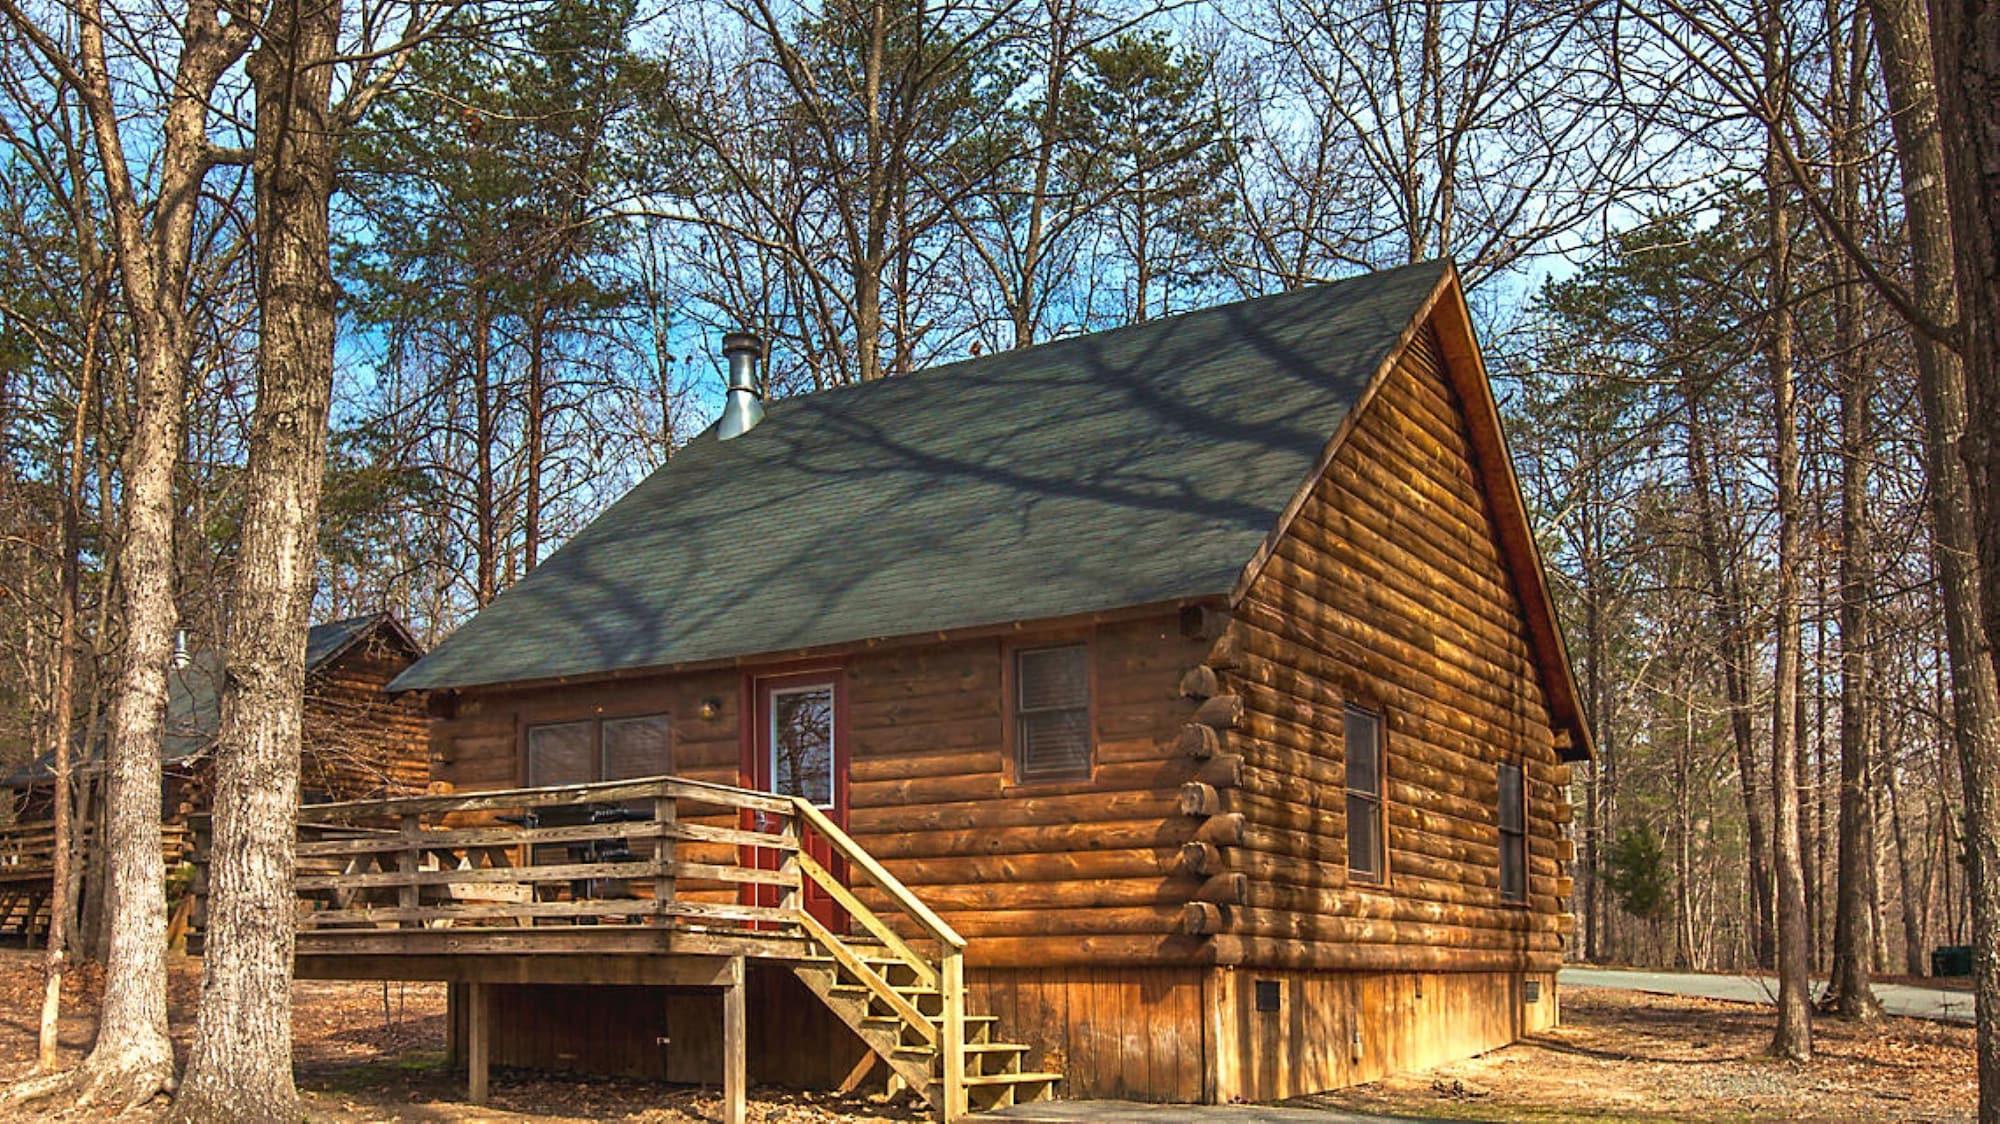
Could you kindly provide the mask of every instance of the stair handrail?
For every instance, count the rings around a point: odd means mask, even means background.
[[[941,946],[936,970],[941,1004],[937,1037],[941,1090],[940,1118],[948,1124],[963,1117],[970,1109],[965,1079],[964,1033],[965,1029],[964,939],[808,798],[792,797],[799,819],[825,838],[831,847],[879,888]]]
[[[906,886],[849,836],[821,809],[805,797],[792,797],[798,816],[829,842],[833,849],[888,895],[900,910],[908,915],[926,932],[948,950],[962,952],[968,943],[952,927],[927,906]]]

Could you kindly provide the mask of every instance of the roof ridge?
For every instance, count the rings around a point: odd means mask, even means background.
[[[1254,295],[1138,321],[1073,334],[1056,336],[1020,347],[1007,348],[937,363],[898,375],[886,375],[873,380],[844,382],[766,400],[766,408],[781,407],[846,395],[851,392],[875,389],[948,374],[969,365],[989,363],[1023,354],[1126,335],[1135,336],[1198,317],[1217,316],[1255,304],[1298,297],[1418,269],[1450,267],[1451,261],[1444,258],[1430,258],[1344,277],[1314,281],[1298,287]],[[704,435],[715,427],[713,422],[701,431]]]

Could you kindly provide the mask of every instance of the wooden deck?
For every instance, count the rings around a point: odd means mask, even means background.
[[[723,994],[725,1117],[739,1122],[744,1112],[744,978],[747,959],[783,963],[876,1054],[896,1082],[918,1090],[945,1120],[978,1109],[1052,1098],[1059,1076],[1021,1071],[1027,1046],[993,1040],[993,1019],[967,1016],[963,972],[964,940],[816,807],[803,800],[669,776],[624,782],[312,805],[300,809],[296,880],[299,905],[295,972],[304,978],[438,980],[468,985],[468,1083],[475,1102],[485,1098],[490,1047],[489,988],[496,984],[641,985],[718,990]],[[196,821],[192,950],[199,949],[207,881],[207,823]],[[886,918],[861,901],[847,883],[864,880],[894,907]]]
[[[0,825],[0,938],[16,938],[31,943],[46,936],[50,922],[50,904],[55,845],[54,826],[51,821],[37,820]],[[169,870],[191,858],[192,834],[186,824],[170,823],[161,825],[163,862]],[[89,854],[94,834],[86,823],[83,828],[75,852],[80,858]]]

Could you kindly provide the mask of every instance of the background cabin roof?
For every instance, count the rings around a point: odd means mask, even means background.
[[[395,681],[391,690],[452,688],[662,667],[1228,594],[1355,404],[1451,267],[1434,261],[961,362],[906,376],[775,401],[756,430],[726,443],[705,432]]]
[[[167,704],[162,737],[162,762],[170,766],[194,758],[211,748],[219,734],[223,662],[222,653],[213,649],[192,653],[185,666],[170,668],[167,677]],[[375,613],[314,625],[308,631],[305,671],[309,674],[326,667],[368,636],[381,633],[416,657],[422,654],[422,646],[394,613]],[[46,754],[0,779],[0,787],[19,789],[53,779],[53,754]]]

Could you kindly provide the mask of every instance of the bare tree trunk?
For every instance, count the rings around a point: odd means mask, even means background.
[[[1691,776],[1695,739],[1691,691],[1681,695],[1684,703],[1682,733],[1673,765],[1676,843],[1675,860],[1675,967],[1681,970],[1691,970],[1695,960],[1692,912],[1693,856],[1692,850],[1693,820]]]
[[[530,315],[528,330],[528,372],[525,400],[524,434],[525,486],[523,521],[522,574],[532,571],[539,561],[542,533],[541,523],[543,502],[543,460],[546,450],[545,385],[545,349],[547,345],[546,310],[539,299]]]
[[[475,493],[474,498],[475,544],[474,606],[482,608],[499,593],[499,516],[493,451],[498,442],[499,409],[492,377],[492,317],[486,292],[475,295],[475,315],[472,330],[475,425]]]
[[[208,937],[201,1004],[187,1080],[175,1106],[175,1119],[294,1122],[301,1116],[293,1081],[290,988],[294,935],[293,870],[305,680],[305,659],[333,368],[335,286],[331,275],[329,209],[337,147],[330,102],[341,15],[339,0],[289,0],[269,7],[258,46],[247,61],[256,101],[255,187],[259,321],[257,388],[223,703],[223,733],[217,753]]]
[[[2000,791],[2000,682],[1990,641],[1992,607],[1981,589],[1979,560],[1990,555],[1978,532],[2000,533],[1989,515],[1982,523],[1974,479],[1979,466],[1959,454],[1971,419],[1967,367],[1969,361],[1921,331],[1915,337],[1937,560],[1952,684],[1954,726],[1971,864],[1967,877],[1973,910],[1981,1119],[2000,1123],[2000,897],[1990,879],[2000,876],[2000,813],[1991,795]],[[1939,48],[1934,51],[1931,23],[1920,0],[1871,0],[1897,149],[1910,238],[1916,304],[1933,324],[1951,324],[1959,320],[1954,229],[1962,189],[1947,162],[1944,117],[1963,109],[1955,101],[1967,92],[1953,84],[1954,97],[1939,99],[1939,67],[1950,82],[1952,54],[1961,49],[1953,38],[1970,30],[1953,13],[1939,16]],[[1981,291],[1989,301],[1997,298],[1991,283]],[[1990,47],[1994,14],[1986,12]]]
[[[1747,919],[1753,962],[1760,967],[1771,967],[1776,956],[1767,842],[1767,803],[1761,800],[1751,708],[1752,702],[1750,640],[1741,586],[1727,567],[1707,434],[1698,388],[1686,384],[1682,392],[1688,417],[1688,461],[1696,508],[1697,538],[1716,613],[1732,739],[1745,815],[1747,842],[1747,877],[1752,915]]]
[[[116,585],[125,613],[126,639],[108,725],[106,813],[101,834],[108,867],[105,912],[111,923],[97,1041],[74,1079],[24,1085],[15,1096],[65,1095],[78,1103],[121,1108],[171,1088],[174,1060],[167,1033],[164,876],[160,833],[161,737],[176,611],[174,597],[174,477],[184,434],[183,386],[190,363],[191,339],[186,310],[189,264],[201,184],[215,155],[207,135],[208,98],[248,41],[236,23],[223,24],[214,0],[190,0],[180,24],[181,50],[165,100],[160,135],[146,155],[159,193],[149,206],[140,200],[129,164],[106,51],[102,0],[78,0],[74,53],[9,0],[0,0],[0,13],[75,91],[88,113],[105,191],[105,205],[136,351],[135,414],[124,461],[123,494],[125,514]]]
[[[1867,499],[1874,448],[1870,402],[1875,380],[1862,349],[1861,291],[1851,263],[1842,257],[1835,297],[1835,350],[1841,418],[1841,549],[1839,561],[1840,699],[1840,765],[1838,863],[1832,964],[1826,1008],[1846,1018],[1873,1019],[1881,1014],[1868,971],[1875,940],[1872,894],[1874,815],[1867,789],[1873,755],[1870,737],[1876,728],[1871,713],[1873,559]],[[1834,209],[1851,226],[1859,206],[1859,185],[1849,133],[1847,56],[1839,28],[1830,28],[1833,55],[1829,117],[1833,128]]]
[[[39,1022],[37,1066],[44,1073],[54,1073],[58,1064],[60,993],[71,941],[71,921],[75,914],[75,829],[73,811],[72,768],[77,621],[81,608],[80,576],[82,481],[86,457],[86,421],[94,392],[99,333],[105,309],[103,289],[92,276],[83,287],[89,306],[81,352],[77,394],[70,430],[70,443],[60,527],[58,612],[53,690],[50,704],[53,714],[52,859],[44,993]]]
[[[1794,376],[1790,276],[1790,233],[1785,186],[1789,181],[1779,153],[1780,140],[1774,126],[1768,146],[1764,178],[1768,245],[1766,355],[1775,423],[1774,470],[1778,527],[1774,691],[1772,710],[1772,826],[1777,934],[1778,1018],[1771,1049],[1776,1055],[1804,1062],[1812,1056],[1812,1034],[1807,921],[1800,849],[1800,807],[1796,751],[1798,671],[1800,655],[1800,473]],[[1767,105],[1783,105],[1783,10],[1773,1],[1762,10],[1760,17]]]
[[[1919,874],[1912,850],[1895,767],[1892,763],[1884,773],[1897,861],[1901,917],[1905,947],[1904,972],[1913,977],[1925,976],[1927,967],[1924,958],[1927,895],[1920,888],[1924,880]]]

